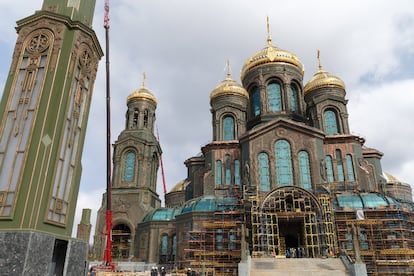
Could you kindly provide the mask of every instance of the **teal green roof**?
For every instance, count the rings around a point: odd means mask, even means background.
[[[160,209],[156,209],[150,212],[144,217],[143,222],[154,221],[167,221],[174,220],[176,215],[180,213],[181,210],[178,208],[158,208]]]
[[[225,210],[229,210],[233,208],[234,208],[234,204],[236,203],[234,198],[217,198],[213,196],[206,196],[204,197],[200,197],[186,202],[186,203],[183,208],[182,207],[181,214],[183,214],[193,212],[209,212]]]
[[[396,208],[412,208],[412,204],[406,204],[399,202],[392,198],[388,196],[383,195],[379,193],[341,193],[336,195],[335,206],[342,208],[361,209],[371,209],[391,207],[392,206]]]

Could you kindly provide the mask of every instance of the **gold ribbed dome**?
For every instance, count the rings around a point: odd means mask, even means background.
[[[139,89],[130,94],[127,98],[127,102],[128,102],[134,99],[144,99],[152,101],[155,105],[157,105],[157,101],[155,96],[146,88],[145,87],[145,82],[146,76],[144,72],[144,79],[142,85],[143,86]]]
[[[340,88],[345,89],[345,85],[343,81],[339,78],[335,76],[324,70],[323,69],[320,63],[319,56],[319,50],[318,52],[319,70],[313,76],[306,84],[304,88],[304,94],[306,94],[310,91],[321,87],[336,87]]]
[[[210,95],[210,100],[220,95],[240,95],[249,98],[249,95],[247,91],[239,84],[234,80],[231,78],[229,62],[227,65],[228,70],[226,79],[224,80],[218,85],[214,88]]]
[[[297,67],[303,74],[304,72],[304,67],[297,56],[292,53],[277,47],[273,46],[270,39],[268,39],[268,45],[261,51],[255,54],[246,61],[243,67],[241,74],[241,79],[243,79],[247,72],[256,67],[263,64],[276,63],[282,62],[291,64]]]

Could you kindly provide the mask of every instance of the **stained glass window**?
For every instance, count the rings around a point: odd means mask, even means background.
[[[135,153],[131,151],[127,153],[125,159],[125,165],[124,176],[123,180],[126,181],[133,181],[134,177],[135,165]]]
[[[338,148],[335,152],[336,152],[336,161],[337,165],[338,181],[344,181],[344,172],[342,159],[341,152]]]
[[[268,96],[269,102],[268,101],[269,107],[269,111],[274,112],[281,111],[282,109],[281,93],[281,89],[280,84],[276,83],[270,83],[267,88],[268,92]]]
[[[347,154],[346,157],[347,173],[349,182],[350,181],[354,181],[355,179],[353,164],[352,160],[352,156],[349,154]]]
[[[252,98],[253,115],[256,116],[260,115],[260,103],[259,88],[257,87],[255,87],[253,91]]]
[[[240,162],[239,160],[235,160],[234,163],[234,167],[235,183],[236,185],[240,185],[241,184],[240,171]]]
[[[297,90],[295,86],[293,85],[291,85],[290,88],[290,94],[291,110],[292,112],[296,112],[297,110]]]
[[[278,140],[275,144],[276,168],[277,182],[278,186],[294,185],[293,180],[292,164],[291,155],[291,150],[289,142],[285,140]]]
[[[311,189],[311,180],[310,169],[309,156],[307,152],[305,151],[300,151],[298,155],[299,161],[300,179],[302,188],[307,189]]]
[[[222,164],[221,160],[217,160],[216,163],[216,184],[222,184]]]
[[[325,130],[326,134],[330,135],[337,134],[339,133],[338,128],[336,113],[332,110],[327,110],[324,112],[324,116]]]
[[[326,165],[326,170],[328,182],[334,182],[333,166],[332,162],[332,158],[331,156],[327,156],[325,157]]]
[[[233,117],[228,116],[223,119],[223,136],[224,140],[234,140],[235,135],[234,134],[235,127],[234,126],[234,121]]]
[[[259,178],[259,189],[262,191],[269,191],[270,189],[270,174],[269,161],[268,154],[264,153],[260,153],[258,156]]]

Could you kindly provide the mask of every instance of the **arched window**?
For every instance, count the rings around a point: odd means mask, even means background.
[[[234,140],[235,138],[235,131],[234,118],[230,116],[226,116],[223,120],[223,139],[226,140]]]
[[[133,126],[136,127],[138,126],[139,115],[139,111],[138,109],[134,109],[133,116]]]
[[[172,239],[172,253],[170,253],[174,256],[176,255],[177,247],[177,239],[175,234]]]
[[[149,112],[147,108],[144,112],[144,127],[148,127]]]
[[[268,94],[268,99],[269,111],[274,112],[281,111],[282,109],[281,93],[281,89],[280,84],[276,83],[270,83],[267,88]]]
[[[349,153],[348,155],[347,153],[346,158],[347,174],[349,182],[350,181],[355,181],[355,177],[354,170],[353,166],[352,157]]]
[[[326,134],[330,135],[337,134],[339,133],[338,126],[337,116],[335,112],[332,110],[327,110],[324,112],[324,116],[325,130]]]
[[[326,170],[328,182],[334,182],[333,165],[332,161],[332,157],[331,156],[327,156],[325,157],[326,165]]]
[[[168,253],[168,236],[166,235],[162,235],[161,242],[161,255],[167,255]]]
[[[344,181],[344,171],[342,157],[341,152],[338,148],[335,152],[336,156],[337,170],[338,177],[338,181]]]
[[[234,167],[235,183],[236,185],[240,185],[241,184],[240,169],[240,162],[239,160],[235,160],[234,163]]]
[[[275,144],[275,154],[277,182],[278,186],[294,185],[293,180],[292,162],[291,155],[291,150],[289,142],[286,140],[278,140]]]
[[[229,185],[230,183],[231,185],[231,170],[230,155],[226,154],[225,159],[225,184]]]
[[[132,181],[134,180],[135,162],[135,153],[132,151],[130,151],[126,153],[125,158],[124,169],[123,180],[126,181]]]
[[[270,191],[270,175],[269,158],[267,153],[259,153],[258,157],[259,179],[259,189],[262,191]]]
[[[309,156],[307,152],[305,151],[300,151],[298,155],[299,160],[299,164],[300,178],[301,187],[308,190],[311,189],[311,182],[310,167]]]
[[[256,87],[253,89],[252,98],[252,108],[253,116],[257,116],[260,115],[260,102],[259,89],[260,88]]]
[[[292,112],[296,112],[297,110],[297,104],[298,94],[296,86],[292,85],[290,85],[290,98],[291,110]]]
[[[216,184],[222,184],[222,164],[221,160],[217,160],[216,163]]]

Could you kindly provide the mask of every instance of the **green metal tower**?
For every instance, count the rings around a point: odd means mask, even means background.
[[[49,275],[42,272],[50,271],[58,274],[70,272],[70,255],[74,254],[71,236],[82,168],[81,159],[94,82],[99,61],[103,54],[95,33],[91,28],[95,6],[95,0],[44,0],[41,10],[37,11],[32,15],[17,22],[17,29],[18,36],[10,69],[0,104],[0,246],[11,250],[2,250],[9,255],[22,256],[17,266],[23,276],[26,271],[31,271],[32,275]],[[14,265],[9,256],[1,256],[8,264]],[[0,275],[4,268],[0,266]]]

